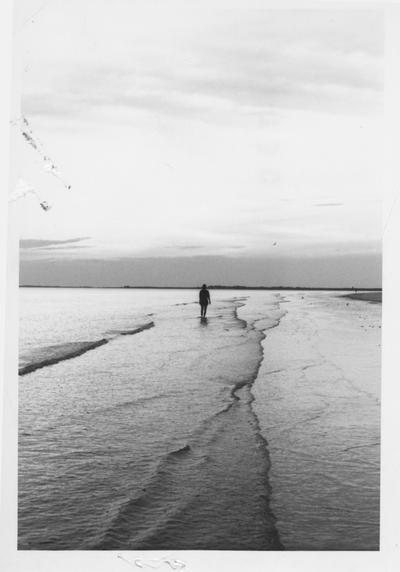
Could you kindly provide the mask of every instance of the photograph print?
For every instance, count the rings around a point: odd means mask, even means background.
[[[361,4],[351,9],[327,4],[318,9],[279,9],[250,2],[198,2],[131,0],[15,0],[15,63],[21,93],[11,127],[18,174],[10,191],[9,208],[19,228],[18,503],[18,551],[167,550],[304,551],[379,551],[380,483],[381,238],[383,115],[384,19],[382,10]]]

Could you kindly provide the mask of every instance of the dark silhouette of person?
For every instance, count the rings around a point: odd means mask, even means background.
[[[208,304],[211,304],[210,294],[208,290],[207,289],[206,284],[204,284],[199,292],[199,303],[201,307],[201,317],[205,317],[206,316],[207,308]]]

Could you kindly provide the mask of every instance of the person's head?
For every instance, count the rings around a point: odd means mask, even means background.
[[[206,284],[203,284],[202,287],[202,289],[206,289],[207,285],[206,287]]]

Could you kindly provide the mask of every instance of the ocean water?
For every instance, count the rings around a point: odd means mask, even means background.
[[[45,289],[23,288],[20,292],[19,463],[18,543],[21,550],[194,549],[246,550],[317,549],[374,549],[379,545],[379,375],[380,306],[341,298],[337,294],[241,291],[214,291],[206,320],[200,321],[196,290]]]

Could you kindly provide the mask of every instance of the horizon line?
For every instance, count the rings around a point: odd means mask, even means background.
[[[211,289],[250,290],[314,290],[337,291],[382,291],[382,287],[365,287],[330,287],[282,286],[251,286],[235,285],[231,286],[223,285],[210,285],[206,287]],[[98,286],[82,285],[78,286],[74,285],[45,285],[23,284],[19,284],[19,288],[75,288],[88,289],[197,289],[202,286],[132,286],[128,285],[118,286]]]

